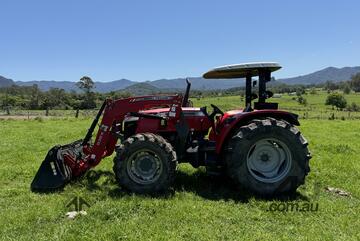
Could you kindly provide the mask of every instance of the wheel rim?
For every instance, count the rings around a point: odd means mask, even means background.
[[[291,167],[292,161],[291,153],[287,145],[280,141],[276,139],[272,138],[268,138],[257,141],[250,149],[247,155],[247,166],[250,173],[256,180],[267,183],[272,183],[277,182],[285,177],[289,172]]]
[[[159,156],[154,152],[150,150],[139,150],[131,155],[127,164],[127,172],[131,180],[139,184],[151,184],[157,181],[161,174],[163,167],[162,163]]]

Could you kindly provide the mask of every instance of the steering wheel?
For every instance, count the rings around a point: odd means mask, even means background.
[[[224,112],[220,110],[221,109],[216,106],[217,105],[211,104],[211,106],[213,109],[215,113],[215,114],[219,114],[224,115]]]
[[[206,105],[205,107],[201,107],[200,109],[204,114],[208,118],[212,121],[213,121],[216,114],[219,114],[224,115],[224,113],[216,106],[212,104],[211,105],[212,109],[213,107],[213,112],[209,115],[206,110]]]
[[[218,114],[224,115],[223,111],[222,111],[216,106],[212,104],[211,105],[212,109],[213,107],[213,111],[209,116],[209,118],[212,120],[214,120],[215,115]]]

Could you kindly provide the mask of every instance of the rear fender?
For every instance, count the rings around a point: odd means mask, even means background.
[[[254,119],[261,119],[269,117],[276,119],[282,119],[288,122],[293,125],[299,126],[300,124],[298,120],[298,115],[290,112],[275,110],[257,110],[259,111],[247,112],[241,112],[238,114],[233,115],[229,115],[225,114],[217,126],[218,135],[209,135],[214,137],[216,141],[216,153],[219,154],[221,153],[225,144],[228,139],[232,137],[237,129],[242,126],[250,122]]]

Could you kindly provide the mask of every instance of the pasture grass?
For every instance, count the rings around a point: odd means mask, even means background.
[[[270,200],[263,199],[239,190],[225,178],[207,176],[203,169],[194,169],[186,164],[179,165],[174,186],[170,192],[159,196],[146,196],[129,194],[117,186],[112,170],[112,158],[106,158],[95,170],[95,177],[87,176],[67,186],[63,192],[48,194],[38,194],[30,192],[29,186],[48,149],[56,144],[65,144],[83,137],[92,119],[82,119],[69,118],[63,119],[28,120],[0,120],[0,240],[179,240],[345,240],[360,240],[360,228],[360,120],[340,120],[302,120],[300,129],[309,141],[312,154],[311,171],[304,185],[299,188],[297,194],[289,197],[280,197]],[[65,205],[75,196],[81,196],[91,205],[86,216],[78,216],[73,221],[66,218],[65,213],[71,210]],[[318,211],[307,212],[285,211],[269,211],[270,204],[285,205],[289,203],[303,203],[308,201],[319,204]],[[339,188],[351,193],[351,197],[341,196],[324,191],[327,186]],[[233,99],[221,98],[222,103],[212,102],[226,109],[232,108]],[[317,183],[320,189],[313,190]]]
[[[332,118],[333,115],[335,119],[360,119],[360,112],[351,112],[344,110],[338,110],[331,106],[325,105],[326,99],[328,95],[326,91],[319,91],[315,94],[308,93],[302,96],[307,99],[307,106],[302,105],[297,102],[297,96],[286,94],[286,93],[281,95],[281,98],[271,98],[266,101],[269,102],[274,102],[278,103],[280,109],[289,111],[298,114],[300,119],[327,119]],[[224,110],[228,110],[240,108],[244,108],[245,104],[245,100],[244,97],[236,96],[219,96],[217,97],[195,98],[192,99],[194,106],[207,106],[210,113],[211,109],[210,104],[214,104]],[[348,104],[354,103],[360,106],[360,93],[352,93],[344,96],[346,100]]]
[[[275,102],[279,103],[279,108],[285,110],[296,113],[298,114],[300,119],[324,119],[326,120],[330,118],[347,120],[351,119],[360,120],[360,111],[351,112],[344,110],[338,110],[330,106],[325,105],[326,99],[328,95],[327,91],[318,90],[315,94],[310,94],[310,90],[302,96],[307,100],[307,105],[305,106],[298,103],[296,95],[282,94],[280,98],[270,98],[267,102]],[[214,104],[218,106],[223,110],[237,109],[245,107],[245,102],[244,97],[236,96],[222,96],[198,98],[191,98],[191,99],[196,107],[208,106],[208,112],[211,112],[210,104]],[[7,116],[5,110],[0,110],[0,118],[5,119],[12,118],[33,119],[37,117],[44,117],[46,112],[45,110],[27,110],[15,109],[10,111],[11,115]],[[61,110],[56,109],[52,110],[49,110],[49,116],[45,118],[70,118],[75,117],[76,110]],[[348,105],[354,103],[360,106],[360,93],[352,93],[344,95]],[[79,115],[80,118],[88,118],[96,115],[97,110],[80,110]]]

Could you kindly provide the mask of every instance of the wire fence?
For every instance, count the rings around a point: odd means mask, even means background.
[[[0,109],[0,119],[33,119],[37,117],[46,118],[85,118],[90,118],[95,117],[98,110],[97,109],[85,110],[31,110],[13,109],[8,112]],[[360,112],[356,111],[337,110],[327,109],[321,109],[310,107],[289,107],[287,108],[283,108],[283,110],[295,113],[299,115],[299,119],[318,119],[325,120],[323,119],[332,120],[360,120]]]
[[[88,110],[30,110],[16,109],[13,109],[9,110],[0,110],[0,118],[5,119],[7,118],[12,119],[32,119],[37,117],[48,118],[63,118],[67,117],[82,118],[87,118],[94,117],[98,111],[98,110],[94,109]]]
[[[299,115],[299,119],[314,119],[325,120],[323,119],[332,120],[360,120],[360,112],[356,111],[350,111],[330,110],[297,110],[290,108],[285,108],[284,110],[295,113]]]

